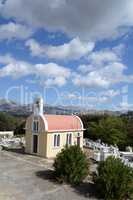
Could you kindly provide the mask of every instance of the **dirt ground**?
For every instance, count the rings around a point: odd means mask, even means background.
[[[88,200],[95,199],[92,197],[93,189],[93,185],[89,183],[84,183],[77,187],[72,187],[68,185],[61,185],[55,182],[53,178],[53,173],[52,168],[53,160],[50,160],[30,155],[18,153],[7,151],[1,151],[0,154],[0,200],[83,200],[90,199]]]

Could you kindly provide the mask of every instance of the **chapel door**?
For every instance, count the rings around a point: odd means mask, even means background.
[[[77,145],[80,146],[80,137],[77,137]]]
[[[38,135],[33,135],[33,153],[37,153],[38,145]]]

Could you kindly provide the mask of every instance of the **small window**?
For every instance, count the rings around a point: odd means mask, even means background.
[[[78,133],[77,136],[80,137],[80,133]]]
[[[58,135],[57,138],[57,146],[60,146],[60,135]]]
[[[72,143],[72,134],[70,134],[69,137],[69,145],[73,144]]]
[[[54,135],[54,148],[56,146],[57,136],[58,135]]]
[[[60,135],[59,134],[55,134],[54,137],[54,147],[59,147],[60,145]]]
[[[73,144],[72,143],[72,134],[67,134],[66,140],[66,144],[69,145]]]
[[[39,128],[39,122],[37,121],[33,121],[33,131],[37,133]]]
[[[66,145],[68,145],[69,138],[69,134],[67,134],[66,141]]]

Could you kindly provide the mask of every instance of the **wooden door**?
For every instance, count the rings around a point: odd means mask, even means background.
[[[77,145],[81,146],[80,145],[80,137],[77,137]]]
[[[37,153],[38,145],[38,135],[33,135],[33,153]]]

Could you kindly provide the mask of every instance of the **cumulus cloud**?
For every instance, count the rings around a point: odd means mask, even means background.
[[[120,61],[120,57],[118,57],[116,53],[111,50],[107,49],[108,50],[103,50],[95,52],[94,52],[88,56],[88,60],[94,65],[97,66],[102,66],[110,62],[113,62]]]
[[[67,80],[70,76],[70,71],[69,69],[62,66],[60,66],[54,63],[49,63],[47,64],[39,64],[35,65],[35,67],[36,75],[40,77],[41,79],[40,78],[40,83],[45,85],[49,86],[53,85],[62,86],[66,84]]]
[[[121,63],[122,61],[122,56],[124,51],[124,47],[126,47],[122,44],[119,45],[111,49],[107,48],[99,51],[95,51],[91,52],[90,53],[87,57],[88,61],[89,64],[83,64],[78,66],[78,71],[84,74],[85,73],[93,71],[104,67],[108,65],[109,64],[111,64],[117,62]]]
[[[118,90],[110,89],[108,90],[103,91],[99,94],[102,96],[105,96],[111,98],[113,98],[119,95],[120,95],[120,91]]]
[[[90,64],[89,65],[83,64],[81,65],[79,65],[77,69],[78,69],[78,71],[84,74],[85,73],[92,71],[94,68],[94,66]]]
[[[43,57],[47,56],[48,58],[55,59],[60,59],[58,60],[65,59],[69,60],[74,59],[78,59],[83,56],[87,54],[92,51],[94,47],[94,43],[90,42],[89,43],[85,42],[81,42],[79,38],[75,38],[69,42],[62,45],[57,46],[53,46],[49,45],[49,46],[44,45],[40,45],[38,42],[33,39],[31,39],[26,42],[26,46],[28,46],[30,50],[32,55],[35,56]]]
[[[66,84],[67,80],[70,76],[70,70],[62,66],[58,65],[54,63],[41,64],[37,64],[33,65],[27,62],[21,61],[16,60],[9,55],[4,55],[6,56],[0,56],[0,63],[4,64],[4,65],[0,70],[0,77],[10,76],[11,77],[16,79],[22,77],[24,77],[30,75],[34,75],[37,82],[44,85],[51,86],[51,85],[62,86]],[[6,59],[7,57],[7,61]]]
[[[40,84],[51,85],[55,85],[62,86],[66,84],[69,79],[69,83],[73,82],[72,83],[76,86],[81,87],[86,87],[93,88],[97,87],[104,88],[108,88],[113,85],[120,83],[133,83],[133,75],[128,75],[125,73],[127,69],[127,67],[123,64],[122,63],[119,49],[119,56],[114,50],[111,49],[98,51],[91,52],[88,58],[90,60],[88,64],[81,65],[74,71],[69,69],[69,68],[61,66],[55,63],[39,64],[35,64],[31,65],[30,63],[22,61],[15,60],[12,56],[8,55],[8,54],[4,56],[0,55],[0,62],[3,66],[0,70],[0,77],[9,76],[13,76],[11,77],[16,78],[29,75],[35,75],[35,77],[39,80]],[[109,91],[107,96],[114,96],[117,94],[113,91]]]
[[[117,62],[114,62],[107,65],[102,68],[95,70],[95,69],[90,72],[87,73],[83,75],[84,74],[74,74],[73,83],[78,86],[93,87],[98,87],[107,88],[114,84],[122,82],[130,83],[133,82],[133,75],[125,75],[125,71],[127,68],[126,66],[121,63]]]
[[[8,18],[13,17],[18,21],[27,23],[35,27],[39,27],[44,28],[50,31],[61,31],[65,32],[73,37],[78,36],[83,39],[99,40],[103,39],[116,37],[127,32],[129,27],[133,25],[133,0],[113,0],[109,1],[105,0],[72,0],[74,1],[68,0],[40,0],[36,1],[30,0],[6,0],[5,3],[0,2],[0,12],[3,16]],[[21,12],[24,11],[24,14]]]
[[[6,65],[6,66],[1,69],[0,70],[0,77],[10,76],[16,79],[17,78],[19,78],[30,74],[30,70],[31,66],[27,63],[23,62],[13,62],[15,63],[10,63]]]
[[[132,83],[133,81],[133,75],[126,75],[125,72],[127,70],[127,66],[125,66],[122,62],[122,58],[123,50],[124,46],[122,44],[120,45],[115,47],[111,49],[105,49],[98,51],[94,51],[88,55],[88,64],[79,65],[78,69],[78,73],[74,73],[73,83],[78,86],[93,87],[98,87],[107,88],[111,86],[112,85],[123,82],[130,83]]]
[[[3,64],[8,64],[14,62],[16,60],[9,54],[5,54],[7,55],[0,55],[0,63]]]
[[[31,37],[32,31],[32,30],[26,26],[24,25],[19,24],[11,22],[8,22],[10,23],[0,25],[0,40],[9,39],[25,39],[29,37],[30,35]]]

